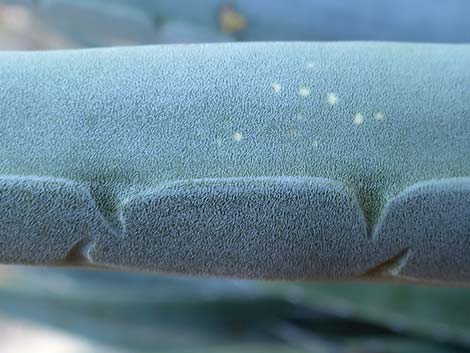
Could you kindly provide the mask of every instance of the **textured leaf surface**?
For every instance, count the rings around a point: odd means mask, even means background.
[[[34,53],[5,52],[1,54],[0,91],[1,128],[0,155],[0,222],[1,261],[10,263],[61,264],[111,267],[165,272],[232,276],[246,278],[323,279],[367,278],[461,282],[470,280],[470,178],[470,131],[469,50],[468,46],[365,43],[319,44],[300,43],[240,44],[139,47]]]

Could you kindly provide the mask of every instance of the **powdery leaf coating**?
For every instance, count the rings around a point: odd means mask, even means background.
[[[0,261],[9,263],[62,264],[252,278],[319,279],[371,278],[463,282],[470,281],[470,132],[470,50],[469,46],[365,43],[319,44],[294,43],[235,44],[145,47],[26,53],[10,52],[0,53],[0,156]],[[333,107],[324,100],[332,91],[339,99]],[[352,120],[359,111],[364,120],[357,127]],[[273,94],[273,81],[282,86],[282,94]],[[298,87],[309,87],[309,95],[299,96]],[[306,64],[315,62],[315,70],[305,71]]]

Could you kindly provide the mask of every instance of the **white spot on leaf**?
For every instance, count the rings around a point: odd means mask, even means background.
[[[385,119],[385,117],[384,113],[380,112],[377,112],[374,116],[375,119],[381,121]]]
[[[241,132],[235,132],[232,137],[236,142],[240,142],[243,138],[243,136]]]
[[[315,66],[314,62],[307,62],[306,67],[307,69],[311,69],[315,68]]]
[[[279,93],[282,89],[282,87],[278,82],[274,82],[272,85],[272,88],[275,93]]]
[[[358,113],[354,115],[353,123],[356,125],[362,125],[364,122],[364,118],[363,114],[359,113]]]
[[[298,94],[302,97],[306,97],[310,95],[311,93],[311,91],[309,87],[305,86],[300,86],[298,90]]]
[[[336,94],[332,93],[328,93],[327,95],[327,99],[328,103],[330,106],[334,106],[338,101],[338,98]]]

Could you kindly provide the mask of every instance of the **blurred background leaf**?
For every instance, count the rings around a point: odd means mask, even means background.
[[[470,332],[466,312],[470,299],[470,290],[463,288],[443,288],[405,285],[320,283],[316,284],[193,278],[79,270],[18,267],[6,267],[3,272],[0,288],[0,314],[31,320],[83,336],[104,346],[114,346],[134,352],[173,352],[221,350],[239,352],[252,350],[258,352],[410,352],[425,350],[435,352],[470,352]]]
[[[466,0],[339,0],[201,0],[8,0],[0,0],[0,4],[8,5],[23,9],[39,26],[49,30],[50,35],[59,36],[70,45],[86,47],[91,46],[167,43],[216,42],[224,41],[323,40],[333,41],[344,40],[372,40],[470,43],[470,22],[467,17],[470,12],[470,2]]]

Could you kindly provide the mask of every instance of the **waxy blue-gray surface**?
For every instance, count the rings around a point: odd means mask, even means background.
[[[32,53],[9,52],[0,54],[0,154],[0,173],[4,175],[0,187],[0,258],[6,262],[98,265],[156,271],[225,275],[250,278],[339,279],[364,276],[461,282],[470,280],[470,93],[469,46],[364,43],[334,44],[280,43],[258,44],[169,46]]]

